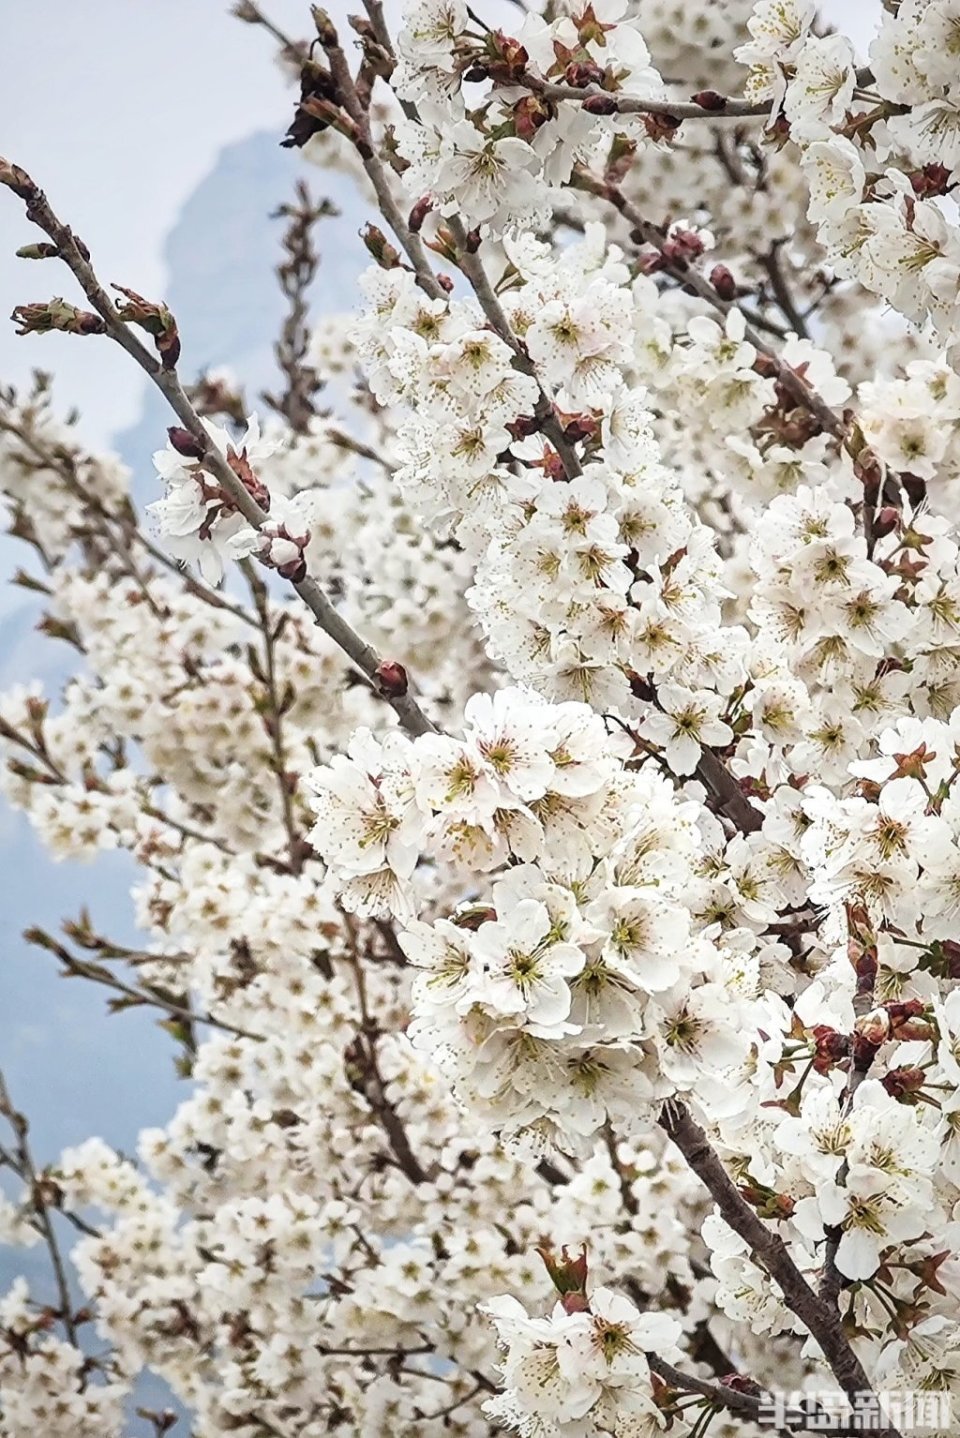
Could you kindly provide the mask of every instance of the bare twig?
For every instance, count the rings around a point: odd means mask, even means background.
[[[271,743],[273,772],[276,778],[288,848],[290,871],[296,873],[301,872],[305,860],[312,851],[306,842],[297,822],[293,799],[293,787],[297,777],[288,768],[284,729],[284,716],[288,709],[287,695],[281,691],[277,673],[276,646],[283,615],[278,623],[270,612],[267,588],[250,561],[242,561],[241,566],[250,587],[259,621],[263,642],[263,668],[254,676],[260,679],[265,693],[265,705],[262,717]]]
[[[307,322],[308,314],[307,292],[316,275],[320,259],[313,242],[313,230],[317,220],[338,213],[326,198],[314,203],[304,182],[298,181],[295,201],[281,206],[273,217],[289,220],[282,240],[286,256],[276,271],[281,289],[289,307],[275,349],[277,362],[285,381],[284,392],[277,397],[264,392],[263,398],[279,413],[283,415],[294,433],[305,434],[317,412],[315,399],[322,386],[322,381],[308,361],[310,333]]]

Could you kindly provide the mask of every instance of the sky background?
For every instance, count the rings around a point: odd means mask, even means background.
[[[224,144],[265,128],[284,130],[290,118],[290,89],[280,69],[271,59],[271,41],[261,28],[238,23],[222,0],[0,0],[0,47],[6,59],[0,97],[0,154],[25,167],[45,189],[55,210],[85,239],[95,256],[99,274],[151,296],[163,295],[165,280],[164,241],[184,202],[214,165]],[[15,337],[11,326],[0,320],[0,378],[22,383],[35,365],[56,368],[58,390],[83,412],[83,433],[93,443],[105,443],[137,418],[142,390],[139,374],[122,353],[102,344],[92,362],[88,345],[70,344],[71,336]],[[11,258],[15,249],[39,235],[6,194],[0,204],[0,315],[4,320],[16,303],[49,295],[50,267]],[[309,34],[309,6],[302,0],[265,0],[264,8],[295,37]],[[333,2],[328,8],[338,19],[351,7]],[[64,273],[64,294],[71,299],[70,278]]]

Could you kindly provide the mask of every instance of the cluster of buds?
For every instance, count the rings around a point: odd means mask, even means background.
[[[641,267],[644,273],[650,274],[665,270],[683,270],[688,268],[690,263],[714,247],[714,237],[709,231],[694,228],[674,223],[668,230],[665,238],[654,254],[644,257]],[[639,242],[645,241],[646,237],[642,232],[635,232],[632,237]]]
[[[463,77],[468,81],[481,81],[489,78],[496,84],[507,86],[516,84],[522,81],[529,60],[528,52],[518,40],[505,34],[502,30],[487,32],[481,46],[470,51]]]

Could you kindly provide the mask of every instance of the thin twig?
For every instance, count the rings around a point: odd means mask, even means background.
[[[284,729],[284,717],[287,706],[279,685],[276,660],[276,647],[279,625],[274,623],[270,613],[267,588],[249,561],[242,561],[241,566],[250,587],[259,621],[263,642],[263,668],[261,677],[266,699],[266,712],[262,715],[272,748],[272,767],[276,778],[288,848],[290,871],[296,875],[302,870],[305,859],[312,851],[301,833],[294,808],[292,783],[297,779],[288,768]]]
[[[13,1131],[15,1142],[15,1152],[20,1175],[27,1185],[35,1218],[35,1226],[43,1237],[49,1254],[59,1298],[59,1315],[71,1344],[77,1345],[77,1333],[65,1264],[44,1195],[43,1184],[36,1169],[28,1139],[28,1123],[26,1117],[13,1107],[4,1077],[0,1071],[0,1112],[8,1121]]]

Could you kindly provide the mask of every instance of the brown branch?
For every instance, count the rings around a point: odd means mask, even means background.
[[[337,214],[336,208],[327,200],[312,202],[306,183],[298,181],[295,202],[282,205],[272,218],[286,218],[289,222],[282,239],[287,258],[277,268],[277,277],[288,307],[279,338],[274,347],[277,363],[287,383],[280,397],[264,392],[263,399],[286,419],[292,431],[299,435],[306,434],[317,413],[315,399],[323,383],[307,359],[310,340],[307,293],[319,267],[320,257],[313,244],[313,228],[319,219]]]
[[[842,1236],[841,1226],[828,1226],[825,1231],[824,1261],[819,1292],[822,1300],[836,1306],[841,1290],[847,1285],[837,1266],[836,1259]],[[858,1089],[870,1072],[877,1050],[870,1044],[858,1044],[854,1035],[841,1109],[844,1119],[851,1112]],[[857,986],[853,1002],[855,1018],[863,1019],[873,1007],[877,973],[874,952],[872,961],[857,970]],[[836,1177],[837,1184],[845,1184],[849,1171],[848,1160],[844,1157]],[[848,909],[848,930],[852,927]]]
[[[288,767],[284,728],[284,716],[288,708],[287,695],[281,691],[278,679],[276,659],[276,644],[285,616],[275,623],[270,614],[267,587],[249,561],[243,560],[240,566],[250,586],[261,630],[263,645],[263,666],[259,673],[252,671],[261,682],[265,693],[265,709],[261,716],[271,743],[273,771],[276,779],[288,849],[290,872],[300,874],[306,859],[313,851],[301,832],[296,816],[293,799],[297,776]]]
[[[694,775],[707,789],[713,797],[715,807],[729,819],[739,831],[746,834],[759,830],[763,822],[763,815],[750,801],[718,755],[706,745],[701,745],[701,752]],[[660,708],[656,688],[648,680],[634,674],[631,679],[631,688],[634,696]],[[642,749],[645,742],[630,728],[625,726],[627,732]]]
[[[24,936],[27,942],[54,954],[63,968],[65,977],[79,977],[97,983],[134,1001],[130,1006],[140,1005],[157,1008],[172,1017],[191,1025],[199,1023],[240,1037],[262,1042],[264,1036],[217,1018],[209,1012],[197,1011],[186,1004],[180,1003],[152,987],[140,988],[126,983],[100,964],[83,960],[74,955],[44,930],[33,928],[25,931]],[[150,956],[156,961],[163,961],[164,955]]]
[[[554,83],[529,73],[510,80],[551,102],[591,103],[598,107],[598,113],[609,113],[654,115],[681,121],[687,119],[712,122],[730,119],[768,118],[772,110],[772,101],[752,102],[721,95],[712,91],[701,92],[706,103],[700,104],[697,99],[686,102],[648,98],[621,94],[592,85],[582,87]],[[866,68],[857,71],[857,85],[861,88],[873,80],[872,70]]]
[[[794,1262],[784,1241],[765,1223],[742,1197],[702,1129],[682,1103],[671,1101],[664,1108],[659,1124],[709,1191],[726,1223],[748,1243],[752,1258],[778,1286],[789,1309],[807,1328],[820,1347],[829,1366],[841,1389],[854,1402],[859,1395],[872,1392],[866,1372],[850,1345],[837,1310],[824,1302],[810,1286]],[[897,1430],[889,1425],[879,1431],[881,1438],[902,1438]]]
[[[535,367],[514,333],[500,303],[491,286],[480,256],[471,247],[462,221],[458,215],[447,219],[447,225],[457,244],[459,267],[470,283],[492,328],[513,351],[515,368],[536,380],[540,393],[535,413],[542,430],[558,455],[568,478],[574,478],[583,472],[577,453],[564,435],[553,404],[537,378]]]
[[[749,102],[710,93],[713,98],[710,105],[702,105],[694,101],[687,102],[638,97],[606,90],[594,85],[579,87],[549,82],[529,73],[513,82],[551,102],[610,107],[609,113],[655,115],[679,121],[690,119],[712,122],[726,120],[770,117],[771,102]]]
[[[432,1176],[423,1166],[413,1151],[402,1120],[387,1095],[386,1086],[379,1065],[377,1046],[381,1030],[370,1012],[363,965],[357,949],[356,927],[349,915],[344,916],[351,943],[350,951],[347,956],[354,978],[360,1012],[361,1024],[357,1042],[362,1055],[366,1078],[363,1092],[383,1129],[397,1165],[413,1185],[429,1182]]]
[[[43,192],[24,171],[0,158],[0,181],[24,199],[28,218],[45,232],[57,247],[58,254],[74,274],[92,307],[103,320],[108,335],[128,353],[163,394],[181,423],[204,451],[204,463],[232,503],[254,529],[260,530],[269,516],[239,480],[224,455],[212,444],[202,421],[187,396],[174,367],[158,363],[120,315],[92,269],[85,246],[81,245],[68,227],[56,217]],[[309,575],[290,583],[313,614],[317,623],[347,655],[375,691],[382,694],[393,707],[401,724],[414,736],[433,731],[434,727],[409,691],[402,693],[384,691],[379,680],[382,659],[338,612],[316,581]]]
[[[774,299],[790,328],[801,338],[809,338],[809,331],[804,317],[797,306],[784,272],[781,258],[784,241],[774,241],[766,253],[756,257],[768,278]]]
[[[98,497],[86,489],[79,477],[77,455],[63,446],[47,447],[24,427],[0,415],[0,430],[16,438],[30,453],[39,464],[59,475],[65,486],[103,525],[103,536],[111,551],[120,561],[123,568],[134,577],[153,611],[158,614],[159,607],[147,589],[145,581],[129,559],[127,551],[131,543],[138,543],[152,559],[180,577],[187,591],[211,606],[231,613],[246,623],[257,623],[248,613],[197,581],[172,558],[152,543],[132,519],[109,510]],[[122,532],[123,540],[118,540],[107,527],[115,524]]]

